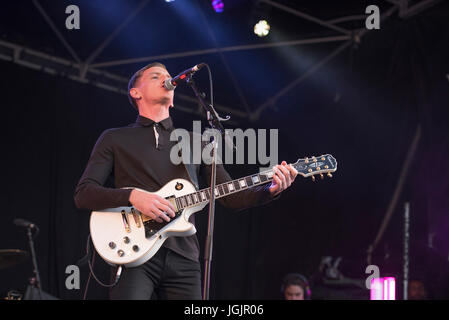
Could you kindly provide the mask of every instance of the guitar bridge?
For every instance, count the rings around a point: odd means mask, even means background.
[[[131,232],[130,227],[128,220],[127,215],[125,211],[126,210],[122,210],[121,212],[122,216],[122,221],[123,221],[126,232],[129,233]]]
[[[139,213],[138,215],[133,207],[131,208],[131,212],[134,218],[136,224],[139,229],[141,227],[141,223]]]

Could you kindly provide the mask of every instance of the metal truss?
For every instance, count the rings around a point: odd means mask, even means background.
[[[285,94],[298,85],[314,73],[321,67],[342,52],[353,42],[360,43],[361,39],[369,30],[364,28],[351,33],[351,39],[341,45],[320,61],[308,69],[306,72],[276,94],[271,97],[265,102],[258,106],[251,116],[251,120],[255,121],[260,118],[262,111],[268,107],[273,107],[278,99]],[[396,11],[399,10],[399,16],[402,18],[408,18],[419,13],[433,5],[436,4],[442,0],[424,0],[417,4],[409,8],[408,7],[408,0],[385,0],[395,5],[380,15],[380,21],[382,22],[389,17]],[[351,20],[357,20],[362,16],[353,16],[345,17],[331,21],[324,21],[288,7],[269,0],[259,0],[279,9],[295,15],[299,17],[316,23],[342,33],[347,34],[348,30],[336,26],[335,23]]]
[[[351,36],[333,36],[331,37],[327,37],[304,39],[289,41],[276,42],[264,44],[243,45],[237,46],[233,46],[200,50],[196,50],[176,53],[171,53],[159,55],[127,59],[102,62],[92,64],[93,67],[107,67],[128,64],[139,63],[157,60],[161,60],[191,56],[211,54],[222,52],[229,52],[272,48],[284,46],[292,46],[322,43],[341,41],[351,39]]]
[[[240,100],[244,107],[245,111],[220,105],[214,105],[220,111],[230,113],[241,118],[248,118],[255,122],[259,118],[263,110],[274,105],[277,100],[311,75],[354,42],[359,42],[368,29],[348,30],[337,25],[342,22],[363,19],[364,15],[348,16],[326,21],[289,7],[270,0],[258,0],[275,8],[330,29],[339,33],[338,35],[326,37],[267,43],[263,44],[219,47],[211,29],[207,25],[210,35],[216,44],[214,48],[175,53],[171,53],[153,56],[101,62],[94,62],[99,55],[109,44],[136,16],[151,0],[142,0],[136,7],[112,33],[90,54],[86,60],[82,61],[73,49],[37,0],[32,0],[32,2],[75,61],[72,61],[54,56],[15,44],[0,40],[0,59],[11,61],[17,64],[54,75],[63,76],[69,79],[122,94],[126,94],[128,79],[112,73],[97,69],[114,66],[149,61],[208,54],[219,54],[239,95]],[[344,41],[340,46],[323,59],[310,68],[302,75],[258,107],[255,111],[251,111],[245,98],[242,93],[232,72],[228,65],[224,53],[245,50],[254,50],[284,46],[291,46]],[[442,0],[423,0],[413,6],[409,7],[409,0],[385,0],[394,6],[381,15],[381,21],[387,18],[395,11],[399,9],[399,16],[404,19],[410,18]],[[200,110],[177,105],[176,109],[190,113],[201,114]],[[178,98],[185,102],[196,103],[196,99],[187,95],[177,94]]]
[[[12,62],[21,66],[46,73],[55,76],[64,77],[74,81],[93,86],[120,94],[127,95],[127,87],[129,79],[109,72],[91,67],[87,68],[83,78],[79,75],[82,71],[83,65],[73,61],[51,55],[9,42],[0,40],[0,59]],[[247,118],[247,113],[226,107],[216,103],[215,108],[220,111],[227,113],[231,113],[235,116],[242,118]],[[188,107],[176,103],[176,109],[184,112],[202,115],[199,108]],[[176,97],[185,102],[191,103],[195,103],[198,101],[193,97],[178,93]]]

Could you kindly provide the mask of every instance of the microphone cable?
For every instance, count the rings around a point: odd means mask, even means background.
[[[210,98],[212,107],[214,106],[213,91],[213,84],[211,70],[208,64],[205,64],[206,67],[208,71],[209,76],[210,90]]]

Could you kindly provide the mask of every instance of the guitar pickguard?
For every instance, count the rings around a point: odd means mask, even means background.
[[[165,221],[161,222],[158,222],[152,219],[148,220],[143,223],[144,224],[145,232],[145,238],[148,239],[150,238],[159,231],[165,227],[165,226],[179,218],[182,214],[183,211],[179,211],[175,213],[175,217],[171,218],[170,222]]]

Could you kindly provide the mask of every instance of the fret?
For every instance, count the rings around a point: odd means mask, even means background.
[[[210,189],[206,189],[205,193],[206,193],[207,200],[210,200]]]
[[[233,192],[235,190],[234,185],[232,182],[230,183],[228,183],[228,188],[230,192]]]
[[[179,209],[177,210],[182,209],[181,206],[180,199],[179,198],[175,198],[176,207]]]
[[[264,174],[259,174],[259,175],[261,182],[264,182],[268,180],[267,176]]]
[[[240,185],[238,181],[236,180],[233,181],[233,183],[236,191],[237,189],[237,191],[240,190]]]
[[[191,195],[186,195],[185,197],[187,198],[187,202],[190,207],[192,204],[192,200],[190,196]]]
[[[186,206],[186,201],[184,196],[183,195],[180,199],[182,204],[182,206],[184,209],[187,205]]]
[[[245,180],[248,186],[249,187],[253,185],[253,181],[252,181],[251,177],[245,177]]]
[[[214,192],[215,190],[215,197],[219,196],[219,192],[217,188],[215,188]]]
[[[254,175],[251,177],[254,184],[258,184],[260,181],[259,177],[258,175]]]
[[[198,199],[196,193],[193,193],[192,196],[195,204],[198,203]]]
[[[217,187],[219,191],[219,195],[222,196],[224,195],[224,191],[222,185],[218,185],[218,187]]]
[[[202,201],[206,201],[207,200],[205,191],[201,191],[201,197]]]
[[[228,194],[230,192],[228,188],[228,185],[226,184],[221,185],[223,186],[224,192],[226,194]]]
[[[247,182],[243,179],[240,179],[239,182],[241,187],[244,188],[247,186],[246,183]]]

